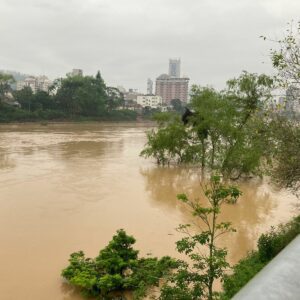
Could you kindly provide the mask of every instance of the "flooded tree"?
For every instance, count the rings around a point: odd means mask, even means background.
[[[243,175],[261,174],[261,160],[269,155],[266,146],[268,142],[268,120],[264,115],[265,104],[270,97],[270,90],[273,83],[272,79],[265,75],[260,75],[243,72],[241,76],[228,82],[227,90],[219,92],[212,88],[193,86],[190,106],[193,111],[192,115],[188,117],[188,122],[182,123],[178,117],[157,117],[158,128],[149,132],[147,136],[148,140],[141,155],[145,157],[154,157],[158,164],[175,163],[180,164],[184,163],[199,164],[202,170],[216,170],[229,178],[238,178]]]
[[[122,293],[125,291],[132,291],[135,299],[140,299],[144,297],[150,287],[158,286],[159,280],[168,274],[171,270],[177,266],[177,262],[166,255],[160,259],[154,257],[142,258],[138,258],[138,251],[133,248],[135,241],[135,237],[127,235],[125,231],[120,229],[105,248],[101,250],[96,258],[86,258],[83,251],[76,252],[70,255],[69,266],[62,271],[62,276],[69,281],[70,284],[81,289],[84,295],[100,297],[100,299],[112,299],[116,293]]]

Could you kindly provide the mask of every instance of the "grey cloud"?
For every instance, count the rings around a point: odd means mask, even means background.
[[[268,56],[269,44],[259,39],[260,35],[279,36],[284,32],[287,22],[297,17],[300,5],[299,1],[267,0],[184,0],[150,0],[87,0],[83,1],[71,0],[67,1],[51,0],[7,0],[0,3],[0,34],[1,38],[0,69],[12,69],[35,74],[46,74],[53,78],[63,75],[74,67],[82,68],[85,73],[94,74],[99,68],[108,84],[137,88],[145,92],[145,82],[148,77],[154,78],[167,70],[168,57],[181,57],[183,73],[189,76],[192,83],[209,84],[221,88],[227,79],[237,75],[244,69],[254,72],[271,72]]]

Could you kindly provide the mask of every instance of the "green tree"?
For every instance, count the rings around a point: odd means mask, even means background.
[[[102,96],[104,96],[106,88],[105,82],[104,81],[99,70],[98,70],[95,79],[96,77],[97,85],[102,94]]]
[[[277,71],[277,78],[281,86],[285,87],[289,87],[291,85],[297,85],[299,88],[300,82],[300,21],[296,23],[292,22],[289,25],[285,35],[282,39],[273,40],[276,44],[276,49],[271,49],[271,58],[273,66]],[[262,37],[266,40],[268,38]]]
[[[182,101],[179,99],[172,99],[171,102],[171,104],[174,110],[179,113],[182,114],[184,112],[184,108],[182,104]]]
[[[15,100],[19,102],[21,106],[21,108],[25,110],[32,111],[32,106],[34,102],[34,95],[31,88],[27,86],[23,88],[23,89],[15,91],[14,94]]]
[[[19,102],[21,104],[21,108],[25,110],[31,111],[31,112],[39,110],[43,110],[56,109],[56,105],[52,96],[50,96],[48,92],[42,91],[37,91],[34,95],[31,88],[27,86],[20,90],[14,91],[13,95],[14,95],[15,100]]]
[[[268,118],[264,116],[266,108],[271,98],[271,90],[274,85],[273,79],[263,74],[260,75],[243,72],[241,76],[236,79],[231,80],[227,82],[228,88],[225,95],[232,101],[236,108],[237,114],[235,114],[235,126],[228,141],[229,146],[224,156],[221,169],[223,174],[227,177],[238,178],[243,174],[261,174],[260,162],[263,158],[267,158],[269,154],[267,150],[268,140],[267,132],[268,122]]]
[[[243,127],[251,117],[253,115],[264,108],[265,104],[272,98],[271,91],[274,86],[274,80],[270,77],[264,74],[259,75],[254,73],[249,73],[245,71],[239,76],[240,77],[227,81],[228,91],[227,89],[227,94],[234,102],[240,112],[239,123],[239,128]]]
[[[168,164],[173,161],[180,163],[191,159],[187,156],[192,156],[191,149],[188,143],[188,133],[185,128],[178,115],[170,114],[172,113],[167,114],[161,113],[163,114],[156,114],[155,119],[159,124],[159,128],[157,131],[153,130],[147,133],[148,140],[146,145],[140,155],[146,157],[156,157],[157,163],[163,165]],[[187,152],[187,146],[191,150]]]
[[[105,110],[106,93],[104,89],[102,79],[96,78],[89,76],[73,76],[61,80],[57,85],[57,92],[55,96],[55,100],[60,108],[65,112],[72,116],[80,115],[87,116],[95,116],[103,114]]]
[[[111,110],[118,108],[116,107],[124,106],[124,96],[117,88],[111,87],[107,87],[106,89],[107,93],[106,104],[108,111],[113,111]]]
[[[275,180],[282,186],[290,188],[298,193],[299,189],[300,175],[300,162],[299,158],[300,134],[299,122],[296,120],[290,120],[282,116],[277,111],[269,113],[272,120],[270,125],[273,143],[272,147],[273,161],[273,165],[270,164],[268,169]],[[273,66],[277,72],[276,81],[278,87],[282,87],[289,92],[289,98],[293,101],[300,101],[297,99],[300,86],[300,20],[297,23],[291,22],[288,26],[286,33],[282,38],[274,40],[276,47],[271,52],[271,58]]]
[[[190,119],[189,128],[193,133],[193,135],[196,139],[193,144],[198,143],[200,144],[201,154],[201,166],[203,170],[207,166],[212,169],[220,169],[223,156],[229,144],[228,141],[233,134],[235,127],[235,121],[238,113],[233,102],[228,100],[226,97],[212,88],[193,86],[192,91],[192,99],[191,106],[195,113]]]
[[[133,249],[133,245],[135,241],[134,237],[127,235],[124,230],[118,230],[116,234],[105,248],[100,251],[98,256],[94,259],[86,258],[82,251],[76,252],[72,254],[69,260],[69,266],[62,271],[62,276],[68,280],[73,285],[81,289],[86,296],[97,296],[101,299],[113,299],[113,292],[134,291],[134,298],[137,299],[144,297],[149,287],[154,286],[158,286],[160,278],[166,276],[173,267],[174,269],[177,265],[176,261],[167,256],[160,259],[156,258],[138,258],[138,251]]]
[[[214,299],[216,295],[213,290],[214,281],[217,279],[223,279],[225,273],[224,272],[229,266],[226,260],[227,249],[223,248],[219,248],[216,243],[219,237],[226,233],[235,231],[232,227],[230,222],[218,222],[218,217],[224,204],[235,204],[241,193],[236,187],[223,185],[219,176],[212,176],[210,186],[206,187],[204,193],[208,200],[208,207],[197,201],[190,200],[185,194],[178,195],[178,199],[187,205],[198,222],[196,224],[199,228],[201,233],[191,233],[191,225],[189,224],[179,226],[178,230],[186,236],[176,242],[177,250],[181,253],[187,255],[191,263],[181,262],[177,271],[171,275],[166,283],[161,290],[160,300],[177,300],[186,299],[184,300]]]
[[[202,171],[206,170],[217,170],[227,177],[236,179],[243,175],[262,174],[261,161],[268,159],[269,153],[265,144],[269,144],[268,131],[268,119],[265,115],[265,104],[270,100],[270,90],[273,84],[273,80],[265,75],[260,75],[243,72],[241,76],[228,82],[228,89],[220,93],[212,88],[193,86],[190,105],[193,112],[186,126],[181,126],[178,118],[172,118],[159,124],[158,129],[148,132],[148,141],[142,155],[156,158],[158,163],[172,162],[181,163],[200,163]],[[176,147],[171,147],[176,143]],[[176,152],[170,150],[176,149]]]
[[[56,109],[56,103],[55,103],[53,98],[48,92],[42,91],[37,91],[34,96],[34,99],[35,109],[46,110],[51,110]]]
[[[13,76],[8,74],[0,73],[0,103],[1,101],[7,92],[11,91],[11,84],[15,82],[15,81]]]
[[[270,128],[272,135],[273,144],[272,145],[272,158],[273,164],[268,165],[268,169],[273,178],[279,185],[293,190],[296,194],[299,192],[300,184],[300,157],[299,153],[300,145],[300,127],[293,121],[280,116],[275,116],[270,124]]]

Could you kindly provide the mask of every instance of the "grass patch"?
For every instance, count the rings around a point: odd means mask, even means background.
[[[300,233],[300,215],[286,224],[281,224],[276,228],[272,227],[270,231],[261,235],[257,243],[258,249],[257,251],[253,251],[237,263],[233,268],[233,273],[225,276],[223,284],[223,291],[221,294],[221,299],[226,300],[230,299],[244,286],[265,266]]]

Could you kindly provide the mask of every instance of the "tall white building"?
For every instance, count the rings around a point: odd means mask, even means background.
[[[41,76],[37,77],[37,90],[48,92],[50,87],[53,83],[53,81],[48,78],[49,77],[42,75],[44,76]]]
[[[18,81],[17,84],[17,90],[21,90],[25,87],[30,87],[33,93],[35,93],[37,90],[37,86],[36,77],[32,76],[30,76],[26,77],[23,81]]]
[[[137,104],[141,105],[142,107],[159,108],[162,106],[162,99],[160,96],[150,95],[139,95],[141,96],[137,96]]]
[[[33,93],[35,93],[38,91],[43,91],[48,92],[50,87],[52,84],[53,83],[48,77],[44,76],[37,76],[39,77],[32,76],[28,76],[22,81],[18,81],[17,84],[17,90],[20,90],[24,88],[25,87],[30,87]]]
[[[175,58],[177,59],[169,59],[169,74],[167,74],[171,77],[178,78],[180,78],[180,74],[181,62],[179,58]]]

